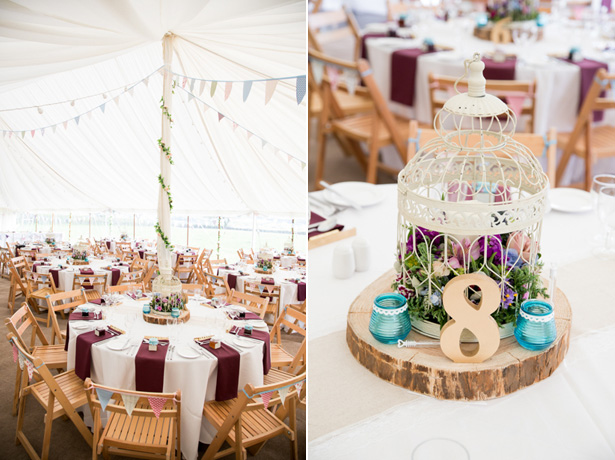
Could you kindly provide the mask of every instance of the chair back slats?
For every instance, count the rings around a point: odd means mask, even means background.
[[[144,270],[137,270],[139,271],[127,272],[122,272],[118,281],[118,285],[127,284],[133,284],[143,282],[144,278]]]
[[[265,298],[252,294],[239,292],[233,289],[227,299],[231,304],[235,304],[243,306],[250,311],[259,315],[262,320],[267,312],[267,307],[269,303],[269,298],[265,297]]]
[[[143,282],[139,283],[127,284],[112,286],[107,287],[107,292],[112,293],[122,293],[133,290],[138,290],[145,291],[144,284]]]
[[[338,10],[319,12],[313,13],[309,15],[308,24],[308,31],[310,47],[322,52],[330,44],[339,43],[345,45],[348,40],[353,40],[352,53],[349,57],[354,60],[358,60],[361,49],[361,44],[360,29],[354,16],[348,8],[343,7]]]
[[[31,352],[36,343],[36,338],[38,337],[42,345],[48,345],[48,341],[40,327],[38,322],[25,302],[10,318],[5,318],[5,324],[10,333],[14,334],[16,338],[28,352]],[[30,345],[28,346],[25,338],[27,331],[30,327],[32,328],[30,341]]]
[[[87,303],[87,298],[84,290],[74,290],[54,294],[47,297],[48,317],[48,324],[51,323],[52,327],[51,343],[54,344],[57,336],[59,343],[64,343],[62,331],[61,330],[56,316],[56,312],[61,312],[63,315],[63,311],[67,309],[70,311],[74,310],[78,306]]]

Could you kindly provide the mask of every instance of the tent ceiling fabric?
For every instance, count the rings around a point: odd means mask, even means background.
[[[49,210],[95,211],[110,209],[129,212],[155,211],[157,202],[159,163],[160,111],[162,51],[161,40],[166,32],[173,32],[173,73],[199,79],[240,81],[305,75],[305,1],[240,0],[136,1],[111,2],[99,0],[50,2],[41,0],[0,1],[0,130],[23,131],[0,137],[0,209],[40,211]],[[211,82],[182,85],[183,77],[177,76],[173,107],[172,151],[174,160],[172,186],[174,213],[255,213],[300,216],[305,208],[306,172],[306,100],[297,105],[294,79],[279,81],[272,99],[265,105],[266,82],[254,82],[247,100],[243,101],[243,83],[233,83],[230,97],[225,97],[225,83],[221,82],[211,97]],[[39,129],[59,123],[55,129]],[[138,82],[129,93],[124,90]],[[74,118],[94,108],[90,114]],[[218,112],[225,116],[220,122]]]

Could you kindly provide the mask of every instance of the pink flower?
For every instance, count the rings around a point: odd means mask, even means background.
[[[479,244],[473,244],[468,238],[464,238],[459,244],[452,242],[453,259],[456,259],[458,264],[468,265],[471,260],[475,260],[479,259],[480,255],[480,249]],[[458,267],[454,267],[451,263],[451,259],[449,259],[449,263],[452,268],[460,268]]]
[[[509,249],[515,250],[521,256],[522,260],[529,264],[530,261],[530,255],[533,251],[536,256],[539,250],[537,242],[533,242],[527,235],[521,232],[516,232],[510,235],[507,245]],[[534,251],[531,250],[533,246]]]

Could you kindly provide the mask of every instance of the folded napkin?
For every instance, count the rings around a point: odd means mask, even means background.
[[[122,334],[118,331],[107,327],[105,334],[101,336],[96,336],[94,331],[81,334],[77,337],[75,360],[75,374],[83,380],[91,376],[91,349],[92,345],[99,342]]]
[[[66,338],[64,350],[68,351],[69,342],[70,334],[70,321],[83,320],[87,321],[96,320],[102,320],[102,312],[96,313],[92,312],[88,312],[88,316],[83,316],[81,312],[74,312],[69,315],[67,325],[66,334]]]
[[[235,289],[237,284],[237,278],[241,276],[247,276],[242,272],[240,270],[239,275],[237,274],[229,273],[227,276],[227,282],[230,289]]]
[[[322,221],[326,220],[325,218],[319,215],[314,212],[311,212],[311,215],[309,225],[310,225],[322,222]],[[312,229],[314,230],[309,230],[308,237],[308,239],[321,234],[324,232],[320,232],[316,229]],[[337,230],[341,231],[345,228],[344,227],[343,225],[338,224],[329,231]]]
[[[274,259],[279,260],[281,258],[278,254],[278,256],[274,256]]]
[[[245,312],[245,317],[232,317],[231,315],[227,315],[229,319],[238,321],[253,320],[262,320],[260,316],[252,312],[248,311]]]
[[[135,294],[130,293],[126,295],[128,296],[134,300],[137,300],[148,297],[146,295],[142,293],[141,297],[137,297],[136,294]]]
[[[209,340],[195,341],[198,345],[205,349],[216,357],[218,361],[217,378],[215,398],[216,401],[223,401],[235,398],[237,396],[239,376],[240,360],[240,353],[228,345],[222,343],[220,348],[216,349],[209,348]]]
[[[502,62],[498,62],[488,58],[484,57],[482,59],[485,65],[485,68],[483,72],[485,79],[490,80],[515,80],[516,58],[508,58]]]
[[[80,269],[80,273],[83,275],[94,275],[94,273],[93,269],[89,268],[85,268],[87,269]]]
[[[165,362],[169,341],[159,340],[157,351],[149,351],[149,343],[142,343],[135,357],[135,370],[136,390],[150,392],[163,392]]]
[[[245,334],[245,328],[240,328],[233,326],[229,333],[237,335],[260,340],[264,342],[263,353],[263,373],[267,375],[271,367],[270,337],[269,333],[252,329],[252,335]]]
[[[261,284],[275,285],[275,282],[273,278],[267,278],[263,277],[261,280]]]
[[[94,299],[87,301],[90,303],[98,305],[103,305],[105,303],[104,299],[100,298],[98,299]]]

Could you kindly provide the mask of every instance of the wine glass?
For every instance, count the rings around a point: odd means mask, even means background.
[[[615,184],[610,186],[605,186],[601,188],[598,194],[597,209],[599,219],[606,227],[604,242],[604,245],[596,251],[597,255],[602,258],[610,258],[615,255],[615,251],[610,246],[610,240],[614,229],[615,231]]]
[[[590,192],[592,198],[593,206],[598,214],[598,196],[601,189],[606,186],[615,186],[615,174],[601,174],[594,176]],[[602,233],[597,233],[599,234],[594,235],[594,242],[598,243],[602,243],[604,239]]]
[[[169,317],[166,322],[168,335],[171,344],[175,344],[178,338],[178,322],[177,318]]]
[[[460,460],[469,460],[470,456],[468,450],[459,442],[451,439],[443,438],[434,438],[422,442],[412,451],[412,460],[447,460],[451,459]]]

